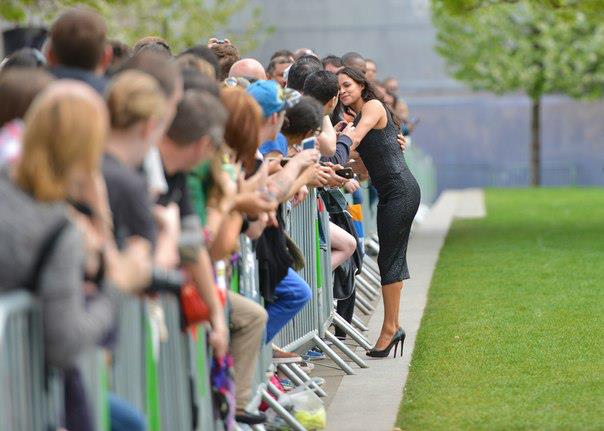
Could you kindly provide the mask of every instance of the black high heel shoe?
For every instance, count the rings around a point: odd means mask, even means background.
[[[399,328],[386,348],[382,350],[378,350],[374,348],[366,352],[366,355],[370,357],[383,358],[388,357],[393,346],[394,348],[394,357],[396,357],[399,342],[401,346],[400,351],[400,357],[403,353],[403,346],[406,334],[402,328]]]

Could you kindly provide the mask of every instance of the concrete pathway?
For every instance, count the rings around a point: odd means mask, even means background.
[[[421,224],[414,227],[410,241],[407,256],[412,278],[405,283],[401,303],[400,322],[406,333],[403,358],[372,360],[368,358],[370,367],[366,369],[355,369],[356,375],[343,377],[327,411],[328,431],[391,431],[394,426],[407,376],[417,333],[426,304],[428,291],[439,254],[453,219],[457,217],[484,217],[486,213],[483,192],[477,189],[443,192]],[[383,306],[380,300],[368,324],[369,330],[368,337],[371,342],[378,338],[382,322]]]

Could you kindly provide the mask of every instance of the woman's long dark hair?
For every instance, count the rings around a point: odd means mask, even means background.
[[[349,77],[356,83],[363,87],[361,94],[361,99],[365,102],[372,100],[379,100],[387,111],[389,112],[392,119],[397,128],[400,126],[399,122],[391,108],[387,105],[379,95],[374,85],[369,81],[367,79],[365,75],[357,69],[349,67],[344,67],[337,72],[337,76],[343,74]],[[343,105],[339,99],[338,102],[338,106],[336,110],[341,106],[345,111],[350,113],[349,108]],[[361,113],[356,113],[357,115]]]

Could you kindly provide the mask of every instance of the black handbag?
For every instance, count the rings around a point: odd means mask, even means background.
[[[283,221],[280,215],[280,211],[277,211],[277,218],[279,223],[279,227],[267,227],[257,241],[256,248],[256,255],[258,263],[259,285],[260,292],[266,302],[273,302],[274,298],[274,292],[277,285],[287,274],[293,263],[293,260],[288,249],[285,233],[283,229]]]

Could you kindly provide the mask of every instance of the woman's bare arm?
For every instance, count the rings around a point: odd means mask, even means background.
[[[362,140],[367,134],[371,130],[375,128],[381,128],[386,118],[386,112],[381,102],[377,100],[370,100],[364,104],[361,112],[362,116],[357,126],[348,126],[342,133],[349,136],[353,142],[351,149],[356,149]]]

